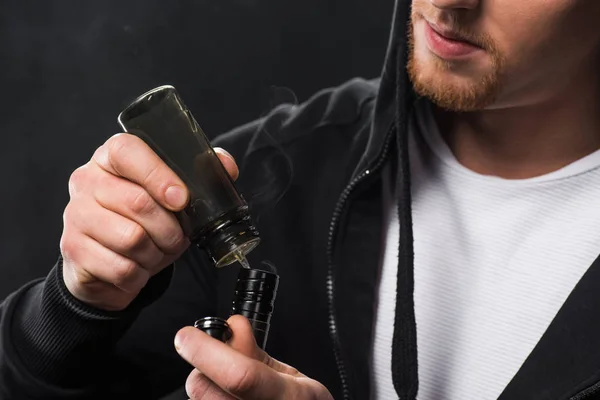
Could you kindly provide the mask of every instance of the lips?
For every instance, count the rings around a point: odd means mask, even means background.
[[[433,30],[441,36],[447,39],[466,43],[471,45],[476,46],[476,45],[457,33],[456,33],[449,29],[441,27],[440,25],[426,21]]]
[[[430,51],[439,57],[443,59],[449,60],[465,58],[472,55],[477,52],[482,50],[482,48],[469,41],[457,33],[450,30],[429,22],[425,20],[424,27],[426,43]]]

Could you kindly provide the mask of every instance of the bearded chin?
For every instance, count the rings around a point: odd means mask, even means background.
[[[455,70],[460,67],[431,54],[427,59],[420,59],[416,53],[411,27],[409,34],[409,61],[407,67],[408,73],[414,89],[418,95],[430,99],[433,103],[442,108],[450,111],[465,112],[481,110],[488,107],[494,103],[499,90],[500,58],[492,53],[492,67],[485,73],[478,76],[456,79],[451,79],[457,77]]]

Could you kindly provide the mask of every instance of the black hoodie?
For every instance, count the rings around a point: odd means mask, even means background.
[[[406,73],[406,28],[409,19],[410,1],[397,1],[389,48],[381,78],[373,81],[355,79],[339,87],[322,91],[303,104],[280,106],[267,117],[223,135],[214,143],[229,150],[242,166],[238,186],[251,205],[263,242],[250,256],[251,263],[268,260],[277,266],[281,281],[267,348],[270,354],[326,385],[336,399],[369,399],[372,335],[383,231],[381,169],[390,162],[398,171],[397,184],[401,185],[399,257],[396,308],[392,354],[393,383],[400,399],[416,399],[418,387],[416,335],[413,301],[413,260],[410,187],[407,147],[407,121],[414,98]],[[182,386],[191,368],[174,352],[173,339],[177,330],[203,316],[227,316],[237,270],[233,267],[216,270],[202,251],[192,247],[174,265],[153,278],[132,305],[122,312],[105,312],[91,308],[72,297],[62,282],[60,260],[45,279],[31,282],[7,298],[0,307],[0,399],[158,399]],[[593,399],[600,388],[600,263],[596,261],[582,278],[516,376],[501,395],[501,399]]]

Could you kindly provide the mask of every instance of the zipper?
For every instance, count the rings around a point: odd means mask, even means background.
[[[569,400],[582,400],[590,397],[591,395],[600,393],[600,382],[598,382],[593,385],[589,387],[581,392],[570,398]]]
[[[388,157],[392,134],[396,126],[392,123],[388,131],[385,139],[384,146],[372,168],[368,168],[362,172],[347,185],[337,201],[330,224],[328,239],[327,254],[328,267],[327,274],[327,287],[329,315],[329,329],[332,340],[335,359],[342,387],[343,399],[347,400],[351,399],[350,390],[347,374],[341,352],[341,344],[338,332],[335,311],[334,300],[333,255],[334,242],[340,220],[350,195],[357,186],[368,177],[373,175],[381,169]]]

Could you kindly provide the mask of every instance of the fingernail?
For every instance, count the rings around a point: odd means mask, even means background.
[[[229,158],[233,161],[235,161],[235,160],[231,154],[224,149],[219,147],[218,147],[214,149],[216,153],[220,153],[220,154],[224,155]]]
[[[177,352],[180,353],[182,348],[182,344],[183,338],[180,336],[183,336],[179,333],[177,334],[176,335],[174,341],[174,345]]]
[[[182,187],[174,185],[176,186],[171,186],[166,190],[165,194],[165,198],[168,204],[172,207],[177,209],[181,208],[186,205],[187,199],[187,193]]]

